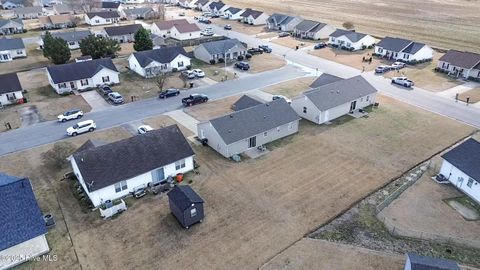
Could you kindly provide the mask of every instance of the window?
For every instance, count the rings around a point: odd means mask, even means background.
[[[66,88],[66,83],[61,83],[57,85],[59,86],[57,87],[62,88]]]
[[[366,101],[369,101],[369,96],[367,96],[366,99]]]
[[[307,113],[307,107],[303,107],[303,113]]]
[[[280,132],[281,128],[280,130],[280,127],[277,127],[277,132]]]
[[[100,23],[100,21],[99,20],[95,20],[95,23]]]
[[[467,184],[468,187],[471,188],[474,182],[475,181],[471,178],[469,178]]]
[[[293,129],[293,122],[292,122],[288,124],[288,129],[291,130]]]
[[[21,50],[17,50],[16,54],[17,52],[17,55],[22,55],[23,53],[23,51]]]
[[[268,136],[268,132],[264,132],[263,135],[265,137],[267,137]]]
[[[176,170],[181,170],[179,169],[184,168],[186,167],[185,160],[186,159],[182,159],[182,160],[175,162],[175,166]]]
[[[105,82],[103,83],[110,82],[109,77],[110,76],[104,76],[106,77],[102,77],[102,81]]]
[[[83,79],[85,80],[80,80],[81,85],[84,86],[88,85],[89,83],[88,84],[88,79]]]
[[[197,215],[197,211],[196,208],[194,208],[190,210],[191,217],[195,217]]]
[[[382,47],[381,49],[380,47],[378,50],[379,53],[382,53],[383,51]]]
[[[183,67],[184,65],[183,61],[179,62],[178,63],[178,67]]]
[[[76,44],[74,43],[76,42],[73,41],[69,42],[70,47],[71,46],[74,46]]]
[[[115,192],[117,193],[127,189],[127,183],[126,181],[122,181],[118,183],[117,182],[114,186],[115,188]]]

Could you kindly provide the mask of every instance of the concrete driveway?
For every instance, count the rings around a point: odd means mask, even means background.
[[[111,106],[97,91],[93,90],[85,92],[81,92],[80,94],[90,106],[92,109],[92,111],[104,110],[105,109],[111,107]]]

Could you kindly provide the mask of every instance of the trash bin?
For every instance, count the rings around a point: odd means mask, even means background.
[[[176,180],[179,184],[180,183],[183,181],[183,175],[184,174],[180,173],[176,175]]]

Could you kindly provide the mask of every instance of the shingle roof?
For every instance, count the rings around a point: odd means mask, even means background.
[[[20,19],[0,19],[0,28],[9,23],[12,22],[16,23],[21,24],[22,27],[24,25],[22,20]]]
[[[25,178],[19,178],[10,176],[0,173],[0,215],[2,218],[2,222],[0,222],[0,251],[47,233],[47,229],[33,191],[29,179]]]
[[[425,44],[416,42],[412,42],[411,44],[404,49],[403,48],[402,52],[411,54],[415,54],[416,53],[425,46]]]
[[[133,24],[129,25],[123,25],[119,26],[105,27],[104,29],[108,36],[110,37],[115,36],[126,35],[135,34],[138,30],[142,28],[142,25],[138,24]]]
[[[20,38],[10,38],[12,39],[6,38],[0,38],[0,51],[3,50],[7,50],[24,49],[25,47],[25,46],[22,39]]]
[[[325,26],[326,24],[311,20],[303,20],[303,21],[296,25],[295,28],[296,30],[304,32],[315,32],[319,30]]]
[[[53,32],[51,33],[52,37],[56,38],[60,38],[68,42],[78,42],[91,35],[93,34],[88,30],[84,30],[82,31],[60,32]]]
[[[385,36],[376,46],[381,47],[386,50],[397,52],[399,52],[405,48],[412,43],[412,42],[413,41],[400,38],[386,37]]]
[[[5,74],[0,74],[0,94],[3,94],[18,91],[22,91],[23,89],[16,73],[9,73]]]
[[[480,181],[480,142],[479,142],[471,138],[461,144],[457,146],[453,149],[441,156],[444,159],[463,172],[469,176],[477,181]]]
[[[340,29],[338,29],[329,36],[333,37],[337,37],[346,36],[349,40],[353,42],[357,42],[366,36],[368,35],[362,33],[351,31]]]
[[[117,9],[120,5],[122,3],[118,2],[101,2],[101,8],[108,9]]]
[[[39,21],[43,24],[58,24],[69,23],[73,22],[72,17],[71,15],[67,14],[62,14],[60,15],[52,15],[39,17]]]
[[[217,2],[211,2],[209,6],[212,10],[216,8],[218,10],[219,10],[225,6],[225,4],[223,2],[219,1]]]
[[[90,191],[94,191],[103,188],[164,166],[194,155],[194,152],[176,124],[160,129],[151,131],[144,134],[121,140],[116,142],[95,147],[73,154],[75,160],[85,182]]]
[[[185,24],[191,24],[185,19],[177,19],[175,20],[171,20],[156,22],[155,23],[160,30],[166,30],[171,29],[174,25]]]
[[[94,60],[76,63],[71,63],[60,65],[51,66],[47,67],[47,71],[48,71],[54,83],[58,83],[67,82],[89,78],[93,77],[97,73],[104,68],[106,68],[116,72],[118,72],[115,66],[110,58],[105,58],[101,59],[96,59]]]
[[[234,103],[232,107],[236,111],[242,110],[248,108],[262,104],[262,102],[247,95],[244,95]]]
[[[421,256],[413,253],[407,253],[407,257],[410,259],[411,265],[411,270],[460,270],[460,269],[457,263],[453,261],[449,260],[430,257],[425,256]]]
[[[480,64],[480,54],[469,52],[465,52],[454,50],[449,50],[448,52],[441,57],[440,57],[439,61],[442,61],[447,62],[454,66],[470,69],[475,67],[478,64]]]
[[[197,3],[198,4],[204,5],[208,3],[210,1],[208,0],[198,0]]]
[[[93,139],[89,139],[76,150],[73,154],[81,152],[85,150],[91,149],[99,146],[107,144],[105,142]]]
[[[157,49],[145,51],[137,52],[133,53],[134,57],[136,58],[139,63],[141,67],[145,67],[154,61],[160,63],[170,63],[174,59],[180,54],[189,57],[183,47],[176,46],[174,47],[164,47]]]
[[[99,12],[92,12],[86,13],[86,16],[91,19],[92,18],[96,16],[103,18],[119,18],[120,16],[117,11],[101,11]]]
[[[204,203],[203,199],[189,186],[187,185],[176,185],[167,195],[181,211],[183,211],[189,208],[192,204],[197,203]]]
[[[234,7],[230,7],[224,11],[229,11],[230,13],[235,14],[241,11],[242,11],[242,9]]]
[[[190,24],[182,24],[173,26],[178,30],[179,33],[188,33],[201,31],[201,29],[194,23]]]
[[[228,145],[237,141],[248,138],[272,129],[300,119],[299,117],[286,101],[282,99],[278,99],[273,101],[263,104],[237,111],[228,115],[210,120],[210,122],[226,144]]]
[[[335,82],[340,80],[344,80],[341,78],[330,74],[324,73],[318,77],[310,86],[310,88],[317,88],[321,86]]]
[[[236,46],[240,46],[244,47],[244,46],[239,40],[235,39],[227,39],[223,40],[215,41],[204,43],[203,43],[199,46],[203,46],[211,55],[216,54],[224,53],[228,50]]]
[[[154,12],[154,10],[152,8],[148,7],[143,7],[139,8],[127,9],[122,12],[124,12],[126,16],[139,15],[145,15],[145,14],[150,12]]]
[[[250,15],[254,18],[256,19],[257,18],[263,14],[263,12],[261,11],[255,10],[248,8],[239,16],[244,17],[249,17]]]
[[[69,13],[73,11],[73,8],[71,6],[64,4],[56,4],[58,5],[54,5],[54,7],[53,7],[56,12],[57,13],[61,13],[59,14],[65,13]]]
[[[41,6],[29,6],[25,7],[19,7],[14,9],[15,13],[17,14],[21,14],[38,13],[42,13],[43,9]]]
[[[321,112],[338,106],[352,101],[358,98],[378,92],[374,87],[361,76],[360,75],[347,79],[341,80],[318,87],[320,88],[313,89],[304,93]]]

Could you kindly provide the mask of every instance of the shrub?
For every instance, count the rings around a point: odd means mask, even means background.
[[[480,78],[470,76],[469,79],[469,80],[477,82],[480,82]]]
[[[222,58],[219,58],[218,61],[218,63],[223,63],[226,61]]]
[[[373,49],[374,45],[370,45],[366,48],[370,49]]]
[[[332,44],[330,45],[334,48],[338,48],[340,46],[337,44]]]
[[[47,167],[53,169],[61,169],[65,167],[68,163],[67,158],[69,156],[75,151],[74,145],[70,142],[61,141],[54,144],[53,148],[42,154],[43,164]]]
[[[240,55],[237,57],[238,62],[239,61],[240,61],[244,60],[244,56]]]
[[[209,64],[213,64],[212,65],[216,63],[217,62],[213,59],[209,61],[211,63]]]
[[[245,55],[246,59],[248,59],[252,58],[252,55],[251,54],[247,54]]]

